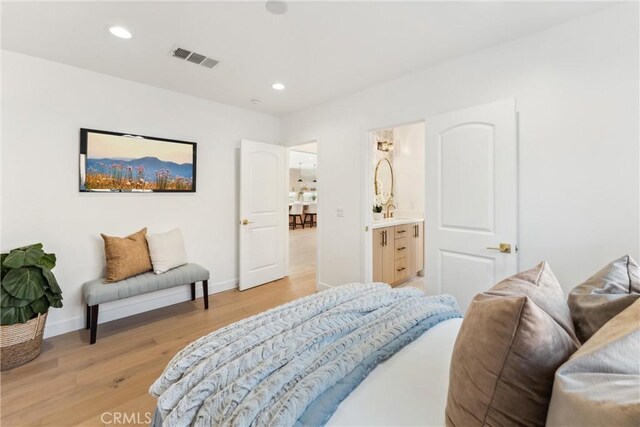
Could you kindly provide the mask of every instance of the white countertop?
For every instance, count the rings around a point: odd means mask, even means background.
[[[410,224],[424,221],[424,218],[389,218],[377,221],[373,220],[371,228],[374,229],[381,228],[399,225]]]

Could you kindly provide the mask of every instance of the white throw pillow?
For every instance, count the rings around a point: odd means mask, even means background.
[[[155,274],[160,274],[179,266],[187,264],[187,258],[182,236],[180,229],[177,228],[165,233],[153,234],[147,234],[146,237],[149,249],[149,253]]]

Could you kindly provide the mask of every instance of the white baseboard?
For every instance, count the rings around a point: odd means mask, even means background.
[[[122,300],[109,303],[100,304],[99,319],[99,324],[122,318],[167,306],[190,300],[191,298],[190,289],[189,285],[167,289],[149,294],[140,295]],[[43,338],[47,338],[85,328],[85,320],[84,315],[55,322],[47,322]],[[238,279],[233,279],[227,281],[210,284],[208,289],[209,295],[237,288],[238,284]],[[201,283],[196,283],[196,297],[199,298],[203,296]]]
[[[327,283],[318,282],[316,289],[318,291],[326,290],[327,289],[333,288],[336,286],[325,284]]]

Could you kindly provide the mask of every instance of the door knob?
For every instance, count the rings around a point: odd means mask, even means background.
[[[241,222],[242,225],[247,225],[251,223],[254,223],[246,219],[243,219]]]
[[[507,243],[499,243],[499,247],[488,247],[485,249],[493,250],[497,250],[501,252],[502,253],[511,253],[511,244]]]

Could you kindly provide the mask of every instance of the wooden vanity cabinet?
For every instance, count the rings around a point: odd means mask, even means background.
[[[394,227],[386,227],[373,230],[373,282],[382,282],[392,284],[395,280],[394,268],[395,262],[395,240]]]
[[[423,270],[424,247],[423,222],[405,224],[375,229],[373,231],[373,281],[387,283],[395,286],[405,282]]]

